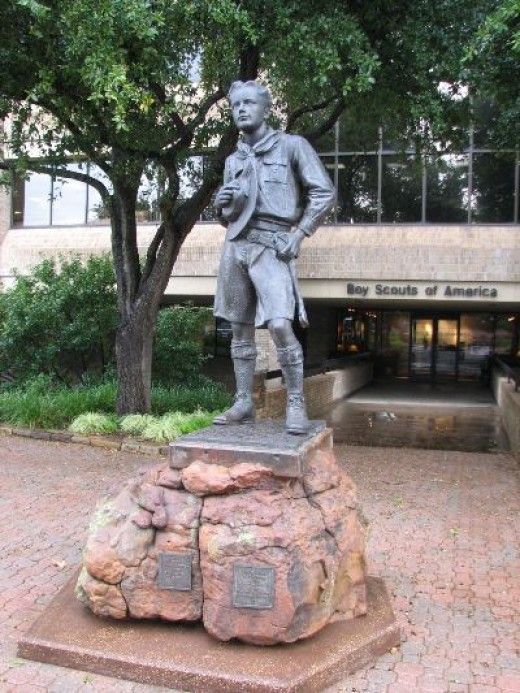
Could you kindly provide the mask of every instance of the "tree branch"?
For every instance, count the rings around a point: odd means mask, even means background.
[[[233,150],[236,144],[238,137],[238,131],[234,125],[230,125],[226,132],[223,135],[212,157],[212,164],[208,172],[205,176],[200,187],[192,196],[179,206],[175,213],[175,218],[176,224],[182,231],[186,235],[198,219],[203,210],[211,200],[211,196],[216,188],[221,177],[225,161],[227,157]]]
[[[345,108],[346,104],[344,97],[340,97],[335,106],[327,117],[323,120],[321,124],[312,130],[301,134],[312,143],[314,142],[327,132],[335,123]]]
[[[192,143],[196,130],[204,121],[208,112],[219,100],[225,96],[225,92],[221,86],[216,91],[209,95],[206,99],[202,101],[197,110],[197,114],[188,123],[184,123],[177,114],[176,115],[183,127],[183,133],[178,140],[164,149],[164,156],[168,157],[172,151],[176,151],[182,148],[188,148]]]
[[[243,81],[253,80],[257,78],[259,69],[260,59],[260,52],[258,47],[250,44],[244,48],[240,56],[240,79]]]
[[[329,98],[316,104],[310,105],[304,105],[296,109],[288,115],[286,128],[286,132],[291,132],[296,121],[303,115],[317,111],[322,110],[331,104],[338,96],[334,95]]]
[[[110,193],[107,187],[102,182],[88,174],[83,173],[61,168],[54,165],[33,163],[30,162],[26,167],[29,171],[48,174],[56,178],[66,178],[76,180],[87,184],[95,188],[100,194],[103,200],[110,198]],[[0,161],[0,170],[13,171],[15,167],[12,162]]]
[[[141,281],[142,286],[148,279],[155,264],[158,250],[164,238],[165,234],[166,226],[164,222],[162,222],[157,229],[155,234],[147,250],[146,261],[142,272]],[[141,294],[141,287],[139,292]]]

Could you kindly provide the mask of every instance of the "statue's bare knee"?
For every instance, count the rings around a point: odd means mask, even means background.
[[[292,345],[297,341],[292,326],[292,322],[285,318],[276,318],[268,322],[268,328],[275,345],[280,348]]]

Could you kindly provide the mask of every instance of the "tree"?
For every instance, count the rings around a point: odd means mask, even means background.
[[[116,339],[119,413],[148,410],[150,402],[151,357],[155,321],[161,298],[184,240],[210,200],[218,184],[225,159],[236,143],[237,133],[227,116],[225,95],[232,80],[262,77],[274,89],[277,120],[289,131],[297,131],[316,142],[346,108],[361,115],[367,106],[397,122],[411,124],[420,116],[440,123],[451,102],[437,88],[440,80],[456,80],[460,54],[457,22],[471,20],[474,5],[458,0],[445,0],[438,5],[422,0],[360,2],[294,0],[15,0],[0,9],[0,57],[2,112],[11,115],[10,147],[16,156],[4,168],[39,171],[83,181],[97,188],[110,214],[119,317]],[[164,180],[160,224],[142,263],[138,254],[135,212],[140,181],[153,167]],[[190,153],[209,152],[211,161],[190,199],[179,200],[180,173]],[[78,152],[99,167],[110,181],[111,187],[85,172],[63,170],[67,155]],[[43,159],[30,158],[36,147]]]
[[[468,46],[464,61],[469,80],[474,86],[475,96],[485,100],[490,97],[494,98],[496,108],[493,117],[492,135],[495,142],[511,147],[519,144],[518,126],[520,119],[520,0],[504,0],[494,5],[493,9],[488,12]]]

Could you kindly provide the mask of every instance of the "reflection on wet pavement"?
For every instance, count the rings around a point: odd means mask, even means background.
[[[341,443],[381,447],[404,447],[463,451],[472,452],[491,452],[508,450],[507,437],[501,425],[499,410],[497,406],[485,406],[461,408],[390,405],[381,405],[354,403],[344,400],[334,406],[328,413],[327,421],[334,431],[334,442]]]

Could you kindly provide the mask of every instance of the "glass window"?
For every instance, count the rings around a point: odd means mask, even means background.
[[[494,326],[493,315],[487,314],[472,313],[470,314],[461,314],[460,319],[459,358],[459,376],[463,378],[472,378],[479,377],[484,366],[493,349],[493,336]]]
[[[23,226],[24,222],[24,207],[25,185],[25,180],[15,175],[12,188],[12,214],[13,226],[18,227]]]
[[[445,223],[467,222],[468,197],[468,156],[461,154],[449,154],[440,156],[428,162],[427,169],[427,187],[426,218],[428,222]]]
[[[377,314],[373,312],[357,310],[353,308],[349,308],[346,315],[343,312],[338,321],[336,347],[335,351],[336,355],[346,355],[359,353],[374,350],[376,346],[377,322]]]
[[[496,315],[495,332],[495,343],[494,350],[496,354],[503,355],[509,355],[513,354],[515,341],[515,334],[518,323],[518,315]]]
[[[142,176],[137,198],[136,213],[137,222],[148,222],[158,220],[160,216],[158,201],[158,185],[157,178],[152,170]]]
[[[357,156],[339,156],[338,171],[338,186],[337,193],[338,197],[337,212],[338,222],[348,223],[365,222],[375,222],[377,218],[377,156]]]
[[[70,179],[57,177],[54,181],[53,188],[52,213],[52,225],[85,224],[86,202],[87,192],[85,183]],[[86,173],[87,163],[83,164],[69,164],[66,168],[72,171]]]
[[[91,186],[88,186],[87,195],[87,220],[89,224],[98,225],[105,225],[110,224],[109,213],[102,200],[101,196],[97,190]],[[103,171],[96,164],[89,164],[89,174],[93,177],[100,181],[106,186],[109,191],[112,191],[112,186],[109,179]]]
[[[381,358],[377,368],[385,375],[402,376],[408,376],[409,360],[410,320],[410,316],[409,312],[394,311],[390,312],[384,312],[382,316],[382,345]]]
[[[382,221],[398,223],[403,222],[416,222],[421,221],[422,187],[422,165],[421,158],[409,155],[386,155],[383,159],[382,190]]]
[[[51,218],[51,178],[48,174],[31,173],[25,183],[24,203],[23,212],[23,224],[27,226],[49,225]]]
[[[503,222],[507,223],[513,221],[514,209],[514,181],[515,159],[514,154],[500,153],[476,153],[473,157],[473,207],[472,220],[476,222],[498,223]]]

